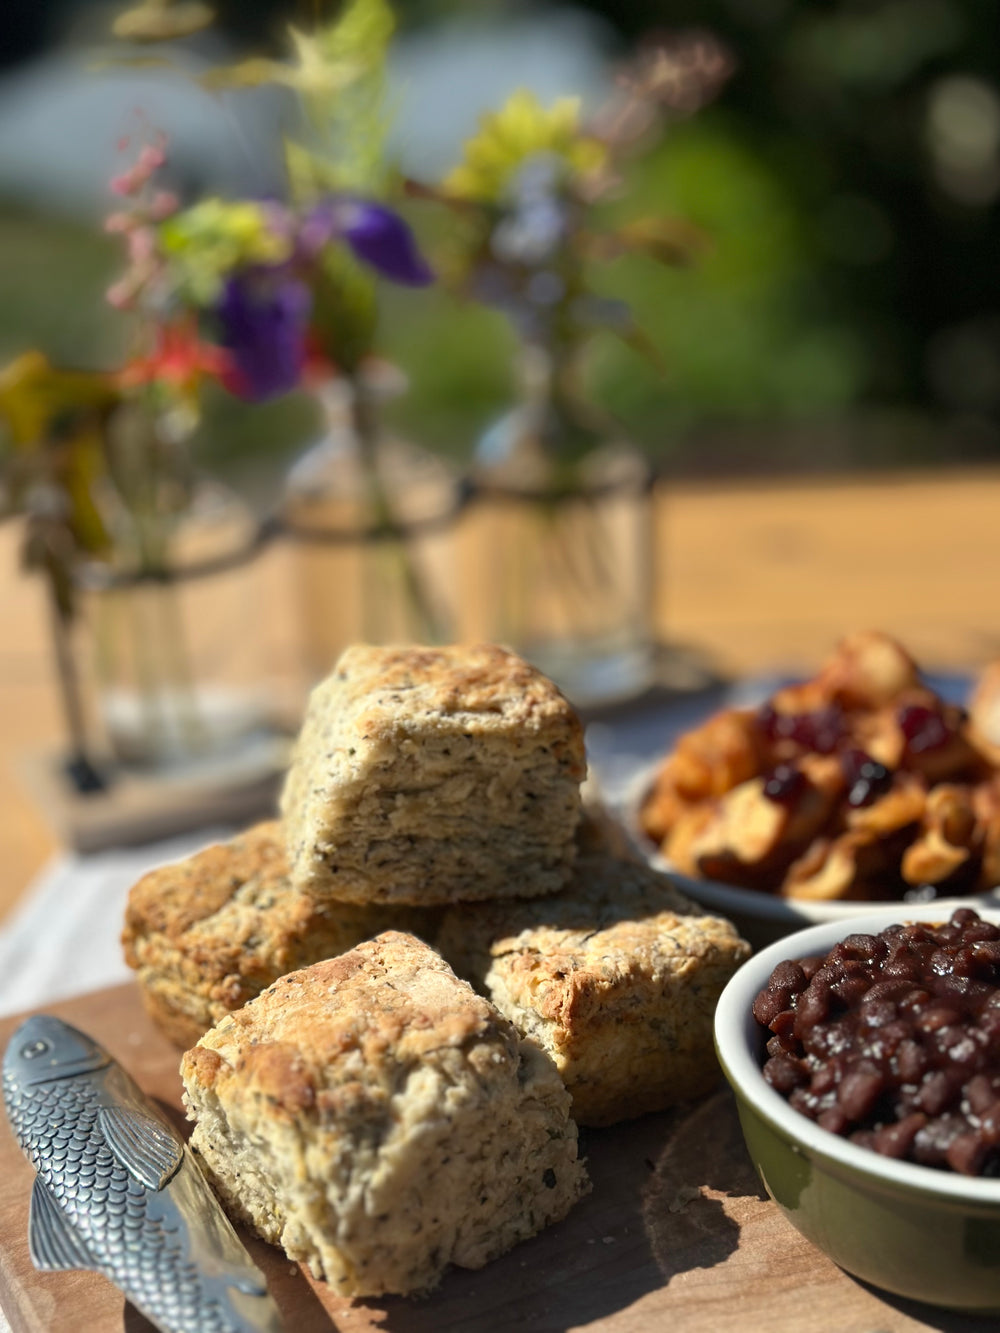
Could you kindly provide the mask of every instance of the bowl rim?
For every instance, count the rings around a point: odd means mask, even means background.
[[[819,900],[790,898],[717,880],[696,878],[679,871],[643,831],[639,819],[641,805],[663,763],[661,758],[635,772],[622,796],[618,813],[627,835],[639,855],[653,868],[669,875],[683,891],[700,903],[729,915],[802,927],[814,924],[851,922],[860,915],[896,906],[892,900]],[[934,910],[962,907],[1000,909],[1000,886],[981,893],[935,899],[928,904],[899,901],[898,908],[916,912],[926,906]]]
[[[900,921],[938,921],[948,919],[956,904],[941,902],[923,905],[891,904],[851,919],[820,923],[779,939],[753,955],[735,973],[722,992],[715,1011],[714,1032],[716,1050],[722,1069],[737,1095],[747,1101],[754,1111],[785,1137],[804,1148],[810,1157],[820,1157],[853,1173],[865,1175],[891,1188],[900,1188],[956,1203],[1000,1206],[1000,1179],[975,1177],[891,1158],[854,1144],[825,1129],[795,1109],[765,1081],[751,1044],[759,1029],[750,1007],[778,962],[826,952],[847,935],[873,933]],[[1000,908],[987,908],[979,914],[1000,926]]]

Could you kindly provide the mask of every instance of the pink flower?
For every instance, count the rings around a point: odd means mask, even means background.
[[[161,143],[156,145],[145,145],[140,152],[136,165],[136,169],[144,174],[144,179],[148,179],[154,172],[164,165],[167,156]]]
[[[177,195],[171,191],[159,190],[154,195],[149,207],[150,218],[155,221],[161,221],[176,211],[179,206],[179,200]]]
[[[128,253],[130,261],[138,265],[148,265],[155,255],[156,245],[155,234],[151,228],[142,226],[134,229],[128,233]]]
[[[156,171],[160,169],[166,161],[165,138],[160,134],[156,143],[143,145],[132,166],[111,178],[110,189],[117,195],[127,197],[138,194],[150,180]],[[127,147],[128,139],[121,142]]]
[[[111,191],[115,194],[124,197],[130,196],[138,191],[141,186],[141,182],[137,180],[135,169],[131,168],[127,171],[112,177],[109,183]]]
[[[137,224],[134,215],[123,211],[119,211],[111,214],[104,221],[104,231],[110,234],[123,234],[132,230]]]
[[[135,295],[134,285],[128,278],[123,278],[110,286],[105,293],[106,300],[114,308],[119,310],[128,308]]]

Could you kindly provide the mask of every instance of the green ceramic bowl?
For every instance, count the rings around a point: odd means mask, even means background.
[[[755,955],[736,973],[721,996],[714,1019],[716,1048],[723,1070],[736,1095],[741,1124],[749,1153],[768,1193],[792,1224],[846,1271],[889,1292],[955,1310],[1000,1314],[1000,1179],[980,1179],[893,1160],[842,1139],[796,1111],[764,1081],[761,1071],[765,1038],[750,1009],[753,1001],[781,960],[823,954],[850,933],[875,933],[898,921],[947,919],[940,907],[899,904],[868,912],[854,919],[826,923],[789,935]],[[982,909],[981,915],[1000,925],[1000,912]]]

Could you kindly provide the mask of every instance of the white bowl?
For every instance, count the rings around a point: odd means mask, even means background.
[[[936,899],[930,904],[900,902],[844,900],[820,901],[785,898],[778,895],[708,879],[695,878],[679,872],[642,830],[639,818],[641,806],[662,764],[662,760],[639,774],[629,786],[620,815],[633,846],[651,866],[668,874],[689,897],[732,920],[754,947],[761,947],[792,932],[813,924],[849,922],[863,914],[889,909],[917,913],[927,906],[933,915],[948,917],[957,906],[989,909],[1000,908],[1000,887],[979,895]]]
[[[826,954],[838,941],[853,933],[875,933],[899,921],[945,921],[951,914],[938,903],[929,905],[883,904],[859,915],[817,925],[786,937],[758,953],[739,969],[721,995],[715,1015],[715,1045],[722,1068],[735,1093],[746,1144],[766,1190],[793,1225],[848,1272],[898,1294],[955,1309],[982,1312],[1000,1310],[1000,1179],[974,1178],[890,1158],[842,1139],[795,1110],[763,1079],[762,1068],[767,1032],[754,1020],[751,1005],[779,961]],[[983,918],[1000,925],[1000,910],[981,910]]]

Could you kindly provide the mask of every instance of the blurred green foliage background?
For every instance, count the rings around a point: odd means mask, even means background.
[[[678,122],[659,149],[637,163],[617,208],[624,214],[663,213],[693,220],[711,237],[708,252],[692,270],[666,270],[629,257],[604,268],[599,278],[608,293],[626,298],[665,361],[663,376],[608,335],[595,340],[590,368],[594,393],[670,472],[725,472],[937,463],[1000,458],[1000,26],[993,0],[608,0],[588,0],[606,25],[609,55],[624,54],[655,29],[707,28],[722,38],[737,60],[737,71],[716,104],[692,120]],[[383,347],[410,375],[410,391],[391,410],[400,427],[425,444],[462,459],[512,396],[511,337],[501,315],[431,291],[385,293]],[[34,215],[13,204],[0,207],[0,359],[37,344],[58,362],[113,365],[120,331],[101,296],[118,263],[117,246],[89,225]],[[211,394],[200,440],[206,463],[241,475],[263,495],[318,428],[310,403],[296,398],[252,409]],[[224,26],[242,46],[276,46],[285,21],[309,15],[310,6],[229,0],[218,6]],[[12,0],[5,57],[12,66],[43,49],[73,6]],[[470,11],[524,15],[539,6],[427,2],[397,5],[404,34]],[[445,242],[446,220],[425,204],[408,211],[431,257]]]

